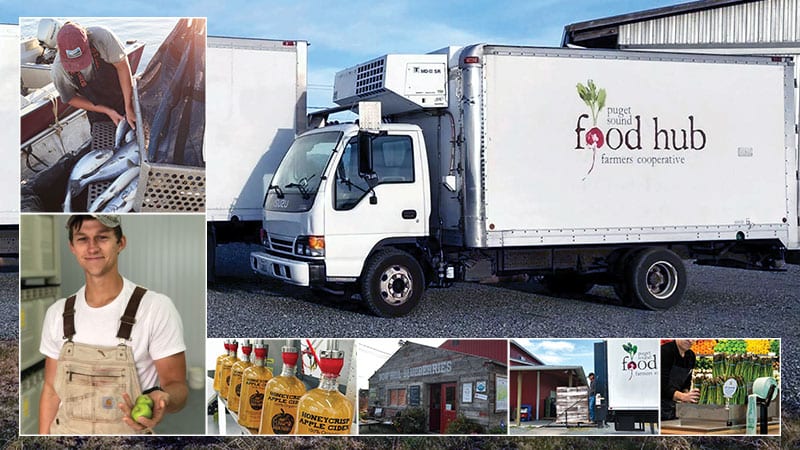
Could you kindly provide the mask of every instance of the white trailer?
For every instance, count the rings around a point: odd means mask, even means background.
[[[19,27],[15,25],[5,25],[0,25],[0,61],[0,73],[7,74],[0,81],[0,123],[14,124],[19,122],[19,80],[15,77],[9,75],[18,73],[19,62],[17,58],[20,38]],[[11,164],[0,165],[0,178],[5,184],[0,200],[0,256],[16,256],[18,252],[18,232],[20,203],[19,188],[19,171]],[[12,161],[16,156],[10,152],[19,145],[19,127],[9,125],[1,134],[0,148],[6,153],[2,157],[7,161]]]
[[[206,192],[206,210],[208,225],[208,259],[209,277],[213,280],[216,243],[235,241],[258,241],[264,197],[264,177],[268,181],[296,134],[306,128],[306,111],[307,42],[291,41],[219,37],[207,37],[207,122],[205,140],[208,185],[214,187]]]
[[[702,263],[762,270],[779,270],[798,245],[798,157],[794,131],[793,64],[789,58],[736,57],[482,45],[449,48],[425,55],[387,55],[338,73],[333,99],[347,109],[364,100],[379,102],[382,112],[375,118],[362,117],[360,123],[320,127],[297,137],[269,185],[264,206],[264,251],[251,253],[252,270],[297,285],[342,294],[358,293],[376,315],[395,316],[410,313],[428,285],[447,286],[455,280],[482,281],[525,275],[541,276],[553,291],[584,292],[596,283],[613,285],[624,303],[665,310],[679,302],[687,286],[683,257]]]
[[[660,348],[658,339],[608,339],[602,342],[595,343],[595,356],[596,390],[600,400],[597,404],[601,412],[599,416],[605,421],[615,423],[615,429],[621,431],[644,431],[644,424],[651,423],[651,430],[659,420],[660,398]]]

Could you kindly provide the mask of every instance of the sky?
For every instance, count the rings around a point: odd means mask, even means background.
[[[400,347],[399,343],[401,339],[358,339],[358,360],[357,364],[358,378],[358,385],[359,389],[367,389],[369,384],[368,380]],[[424,338],[420,339],[403,339],[403,340],[432,347],[437,347],[446,341],[446,339]]]
[[[594,339],[575,339],[571,340],[563,339],[519,339],[514,340],[534,356],[541,360],[545,365],[555,365],[582,366],[585,376],[594,371],[594,343],[601,341]]]
[[[681,3],[685,0],[448,0],[434,1],[426,0],[319,2],[304,0],[290,2],[233,0],[229,1],[209,0],[154,2],[135,0],[116,2],[87,0],[76,2],[41,0],[34,2],[0,0],[0,23],[18,23],[18,17],[136,16],[189,17],[208,17],[208,35],[289,40],[304,40],[310,43],[308,54],[308,109],[331,106],[333,76],[337,71],[389,53],[425,53],[448,46],[460,46],[479,43],[544,46],[560,46],[564,25]]]

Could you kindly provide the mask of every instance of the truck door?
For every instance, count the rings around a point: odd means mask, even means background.
[[[429,207],[426,201],[427,171],[423,171],[419,136],[412,134],[390,134],[375,137],[373,141],[373,162],[377,183],[371,191],[367,182],[358,175],[358,144],[355,136],[347,143],[331,180],[333,188],[331,203],[325,208],[326,272],[328,277],[356,277],[360,275],[364,261],[375,244],[384,239],[425,236],[427,232]]]

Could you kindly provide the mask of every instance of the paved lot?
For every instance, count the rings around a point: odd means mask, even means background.
[[[17,272],[0,272],[0,340],[18,340],[19,320],[19,276]]]

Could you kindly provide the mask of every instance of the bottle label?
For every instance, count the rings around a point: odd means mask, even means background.
[[[258,428],[260,421],[264,400],[264,389],[268,380],[262,379],[248,379],[243,382],[247,387],[242,389],[247,395],[247,398],[240,399],[239,423],[249,428]],[[241,406],[241,402],[247,402],[247,406],[244,410]]]
[[[290,394],[272,391],[267,392],[267,402],[270,406],[265,412],[265,414],[273,414],[269,423],[273,434],[290,434],[294,425],[297,411],[297,406],[302,395]]]
[[[279,413],[273,415],[271,419],[271,429],[274,434],[290,434],[293,428],[295,420],[294,416],[292,414],[285,412],[285,410],[281,408]]]
[[[277,405],[283,405],[291,407],[296,407],[302,395],[287,394],[271,391],[268,394],[267,401],[273,403]]]
[[[348,418],[341,418],[312,414],[305,411],[301,411],[298,423],[298,432],[301,434],[345,434],[349,433],[351,420]]]

